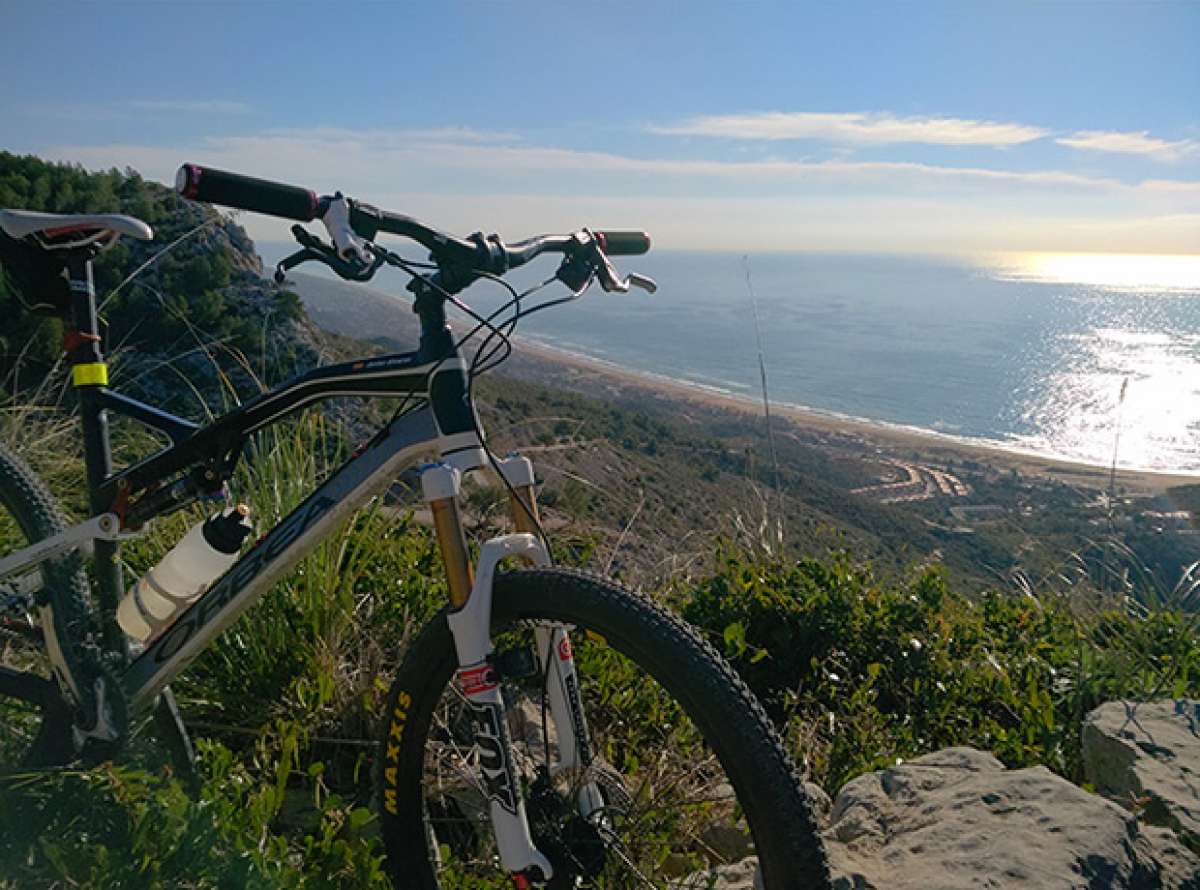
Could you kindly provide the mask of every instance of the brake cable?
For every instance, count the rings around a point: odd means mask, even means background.
[[[437,294],[476,321],[476,326],[455,341],[452,352],[456,352],[485,327],[489,332],[477,349],[467,370],[467,400],[473,403],[473,388],[476,377],[497,367],[509,358],[513,351],[511,336],[522,319],[537,312],[578,299],[598,275],[604,279],[605,289],[628,290],[628,278],[622,287],[610,288],[610,281],[616,282],[615,270],[601,252],[602,267],[597,267],[593,258],[582,253],[566,254],[554,276],[520,293],[500,276],[481,270],[458,270],[469,277],[467,285],[481,278],[497,282],[513,296],[488,316],[483,316],[428,275],[417,271],[418,267],[435,268],[432,264],[412,262],[369,240],[364,243],[374,258],[371,263],[364,265],[346,261],[331,247],[299,225],[294,225],[291,233],[304,248],[277,263],[274,275],[276,283],[282,284],[287,270],[308,260],[316,260],[324,263],[343,279],[358,282],[369,281],[385,263],[403,271],[413,280],[420,280]],[[534,511],[517,496],[514,488],[501,471],[497,457],[487,444],[477,418],[472,411],[472,427],[492,468],[514,500],[519,504],[536,530],[550,561],[554,562],[549,539]],[[526,309],[521,306],[522,300],[546,287],[555,280],[560,280],[573,290],[569,296],[547,301]],[[392,418],[400,416],[408,406],[412,396],[405,396]],[[514,306],[516,311],[498,325],[492,321]],[[435,363],[428,373],[433,375],[448,356]],[[489,345],[497,338],[501,341],[489,349]],[[440,264],[435,267],[445,274]]]
[[[515,305],[519,308],[521,300],[549,285],[556,278],[552,277],[520,293],[510,284],[492,273],[471,271],[472,275],[493,281],[505,288],[512,295],[511,299],[485,318],[466,303],[434,281],[430,275],[420,275],[408,261],[391,251],[368,242],[370,249],[389,264],[422,281],[444,299],[467,314],[478,324],[454,343],[453,353],[485,327],[490,332],[477,350],[467,371],[467,402],[472,405],[474,381],[480,373],[497,366],[512,354],[510,334],[524,313],[518,311],[498,326],[492,322],[499,315]],[[475,412],[471,412],[473,430],[494,472],[506,489],[511,499],[519,505],[535,529],[551,565],[555,563],[549,539],[536,513],[520,498],[500,467],[498,458],[487,443]],[[484,348],[497,336],[501,341],[494,350],[483,356],[482,362],[488,362],[498,349],[505,349],[505,354],[500,360],[481,370],[480,366]],[[429,374],[433,374],[447,358],[442,358],[430,369]],[[577,298],[583,291],[579,291],[569,299]]]

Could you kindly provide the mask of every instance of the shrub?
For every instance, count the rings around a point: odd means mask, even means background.
[[[1021,596],[997,591],[973,600],[949,590],[940,568],[923,568],[906,583],[882,585],[867,565],[857,564],[846,553],[796,561],[752,559],[726,549],[714,574],[693,587],[673,592],[685,616],[721,645],[776,720],[787,724],[798,753],[819,783],[834,789],[859,773],[944,746],[965,744],[991,751],[1011,767],[1043,764],[1071,779],[1081,780],[1079,741],[1083,717],[1105,699],[1199,692],[1200,647],[1190,617],[1174,609],[1139,613],[1122,609],[1123,601],[1082,613],[1068,598]]]

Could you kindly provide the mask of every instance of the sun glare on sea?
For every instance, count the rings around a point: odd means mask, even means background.
[[[1005,277],[1025,280],[1129,289],[1200,290],[1200,255],[1103,254],[1081,253],[1024,253],[1007,255],[1000,259],[1001,270]]]
[[[1000,279],[1033,285],[1025,295],[1054,310],[1045,314],[1031,355],[1041,356],[1030,364],[1026,378],[1019,383],[1022,427],[1016,439],[1037,450],[1107,464],[1115,459],[1119,466],[1193,472],[1200,468],[1200,280],[1200,255],[1170,255],[1029,253],[997,257],[990,272]]]

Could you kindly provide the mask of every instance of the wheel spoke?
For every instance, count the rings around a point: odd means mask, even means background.
[[[527,793],[527,806],[534,833],[550,831],[581,832],[568,827],[577,816],[578,795],[585,782],[599,781],[602,794],[628,798],[594,813],[590,822],[594,839],[575,850],[568,842],[555,852],[561,863],[583,880],[600,879],[594,857],[601,854],[603,876],[615,871],[637,886],[660,887],[647,873],[656,863],[674,856],[713,864],[724,860],[702,837],[704,823],[690,825],[689,811],[702,821],[708,808],[731,803],[730,794],[720,794],[719,763],[711,752],[685,759],[680,747],[699,739],[699,734],[673,723],[667,731],[645,735],[633,720],[598,727],[597,738],[604,744],[625,745],[639,737],[650,745],[636,771],[622,775],[605,767],[575,769],[549,780],[553,745],[548,699],[553,653],[552,648],[542,654],[539,686],[534,691],[517,683],[505,684],[504,693],[518,770]],[[488,796],[479,772],[473,738],[465,737],[469,702],[452,681],[434,713],[433,731],[427,750],[426,802],[435,801],[429,820],[440,846],[457,843],[458,867],[491,869],[497,855],[486,819]],[[528,795],[540,780],[556,803],[547,811],[548,799]],[[652,679],[642,676],[635,681],[642,695],[651,697]],[[587,677],[579,673],[585,699],[589,696]],[[634,794],[616,788],[634,787]],[[691,759],[686,770],[678,765]]]
[[[555,682],[553,642],[537,642],[538,669],[532,675],[500,677],[516,771],[534,844],[554,868],[556,887],[607,889],[708,887],[723,865],[762,861],[764,873],[800,876],[807,887],[825,888],[815,832],[809,849],[791,840],[800,835],[750,832],[758,816],[804,826],[812,822],[799,793],[789,800],[795,777],[765,718],[731,670],[692,633],[644,599],[597,580],[559,570],[534,570],[497,576],[491,641],[498,652],[520,652],[536,642],[537,628],[569,623],[581,631],[572,638],[578,683],[569,703],[586,713],[593,759],[587,766],[550,773],[562,759],[563,729],[552,721],[550,684]],[[402,878],[420,856],[420,890],[464,890],[506,882],[487,809],[466,701],[453,677],[457,665],[452,638],[444,623],[436,622],[415,640],[393,688],[394,698],[403,694],[415,713],[403,739],[399,763],[412,763],[405,775],[428,777],[424,787],[399,787],[399,792],[423,803],[383,819],[384,840]],[[721,762],[756,765],[759,773],[739,776],[739,787],[726,775]],[[596,787],[602,802],[585,816],[579,812],[580,790]],[[534,578],[529,590],[508,579]]]

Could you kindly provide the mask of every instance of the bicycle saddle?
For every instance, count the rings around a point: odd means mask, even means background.
[[[115,214],[69,215],[45,213],[21,210],[0,210],[0,229],[11,238],[22,239],[32,236],[45,249],[67,249],[97,242],[113,243],[122,234],[142,240],[152,240],[153,232],[149,225],[133,217]]]

